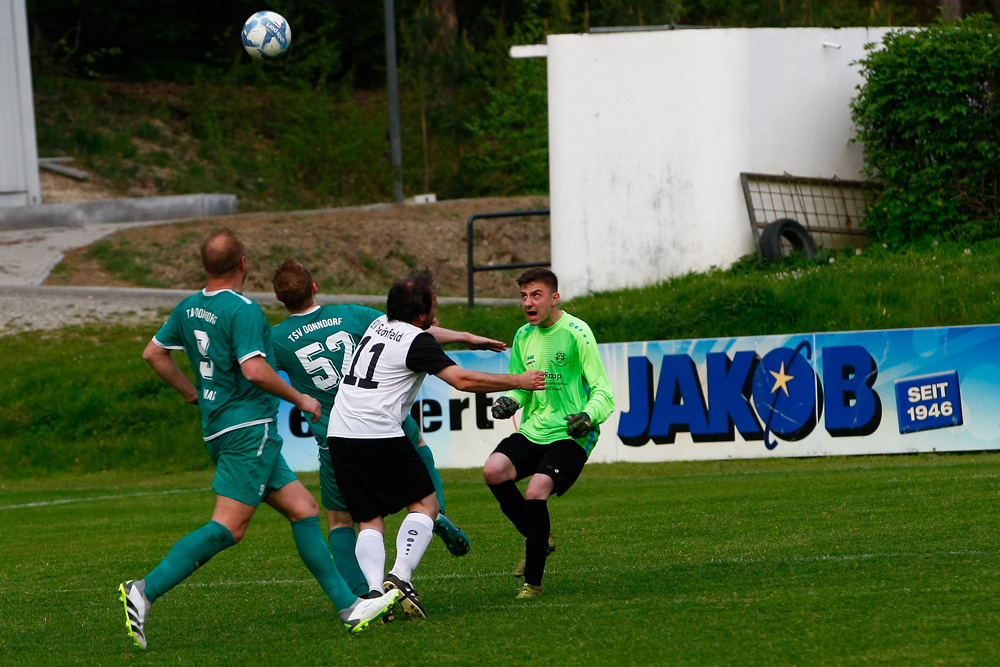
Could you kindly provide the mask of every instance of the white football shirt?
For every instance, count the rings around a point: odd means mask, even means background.
[[[389,320],[386,315],[372,322],[355,350],[351,365],[343,379],[329,419],[328,435],[350,438],[368,439],[404,436],[402,422],[409,411],[427,373],[435,374],[456,363],[448,357],[430,334],[409,323]]]

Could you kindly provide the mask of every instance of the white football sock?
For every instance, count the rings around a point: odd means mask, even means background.
[[[423,555],[433,538],[433,532],[434,522],[432,518],[424,514],[416,512],[410,512],[403,520],[398,531],[396,541],[397,553],[395,562],[391,572],[404,581],[409,582]]]
[[[381,591],[385,573],[385,565],[386,555],[383,535],[379,531],[372,529],[363,529],[358,535],[355,549],[356,555],[360,568],[366,579],[370,590]]]

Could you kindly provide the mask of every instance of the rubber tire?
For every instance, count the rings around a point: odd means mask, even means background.
[[[783,238],[791,243],[794,252],[802,252],[810,259],[814,259],[816,254],[815,244],[809,232],[798,221],[788,218],[781,218],[768,224],[763,231],[760,238],[761,253],[765,259],[771,262],[777,262],[784,259],[781,244]]]

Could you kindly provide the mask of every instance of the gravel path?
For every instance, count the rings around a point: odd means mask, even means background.
[[[151,327],[158,326],[174,306],[192,292],[185,290],[132,288],[76,287],[46,286],[42,287],[0,287],[0,335],[29,330],[43,330],[93,322],[136,323],[149,323]],[[328,295],[318,299],[322,303],[362,303],[376,307],[384,306],[384,298],[372,296]],[[246,295],[264,305],[276,304],[274,294],[265,293],[248,293]]]
[[[117,324],[148,323],[151,328],[158,327],[177,303],[192,292],[184,290],[134,288],[77,287],[46,286],[42,287],[0,287],[0,336],[23,331],[53,329],[80,324],[112,321]],[[317,301],[322,304],[353,303],[384,309],[385,298],[381,296],[361,295],[317,295]],[[249,292],[245,295],[264,305],[278,304],[273,294]],[[476,303],[483,305],[507,305],[518,302],[511,299],[477,298]],[[466,299],[454,297],[440,297],[439,304],[464,304]]]
[[[179,299],[178,295],[158,290],[130,290],[90,288],[39,287],[68,250],[88,245],[115,231],[126,227],[160,223],[101,223],[70,227],[58,227],[12,231],[0,231],[0,335],[29,330],[52,329],[74,324],[105,321],[112,317],[117,321],[148,321],[152,324],[162,318],[160,308],[171,308]]]
[[[50,271],[61,261],[64,252],[88,245],[115,231],[128,227],[164,224],[168,221],[138,223],[107,223],[13,231],[0,231],[0,336],[23,331],[55,329],[71,325],[100,322],[130,323],[148,322],[151,329],[163,321],[171,308],[191,292],[186,290],[129,288],[42,286]],[[385,296],[319,295],[317,299],[320,303],[358,303],[384,309]],[[246,293],[263,305],[277,304],[272,293]],[[475,303],[485,305],[518,303],[511,299],[477,298]],[[440,297],[439,304],[466,303],[465,298]]]
[[[177,302],[169,303],[163,298],[153,298],[146,294],[129,294],[127,290],[117,290],[113,294],[78,288],[75,294],[66,288],[6,287],[0,289],[0,335],[15,333],[28,330],[39,330],[54,329],[70,325],[113,320],[122,323],[148,321],[151,326],[158,320],[162,319],[160,308],[170,308]]]

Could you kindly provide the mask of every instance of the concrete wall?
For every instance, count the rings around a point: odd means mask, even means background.
[[[0,96],[0,206],[17,206],[38,204],[41,200],[30,68],[25,0],[3,0],[0,4],[0,88],[3,92]]]
[[[550,192],[553,267],[565,298],[602,290],[641,286],[689,272],[727,265],[756,250],[739,179],[740,171],[799,175],[858,179],[862,162],[861,147],[850,142],[854,134],[849,105],[862,79],[852,62],[864,56],[864,44],[879,41],[888,28],[804,29],[716,29],[549,36],[547,42],[549,105]]]
[[[48,204],[18,207],[0,207],[0,231],[61,227],[80,227],[88,224],[163,220],[163,221],[237,214],[237,195],[204,193],[196,194],[124,198],[67,203]]]

